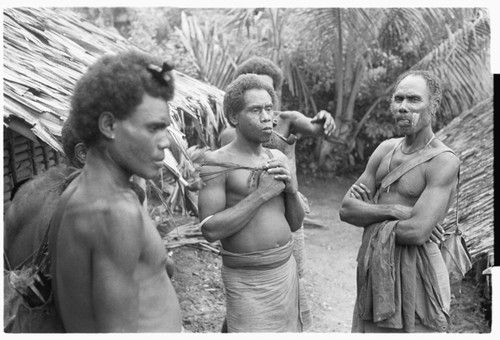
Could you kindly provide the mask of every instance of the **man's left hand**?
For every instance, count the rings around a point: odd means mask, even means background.
[[[296,181],[293,180],[292,173],[287,163],[277,159],[268,160],[263,167],[268,173],[274,175],[275,180],[282,180],[285,184],[285,188],[284,192],[292,193],[296,193],[298,190],[296,185]]]
[[[371,192],[367,186],[362,183],[357,184],[359,185],[354,184],[351,186],[350,191],[350,196],[356,199],[364,201],[364,202],[374,204],[374,200],[372,192]]]
[[[323,124],[324,134],[324,135],[328,137],[332,134],[336,127],[335,122],[331,114],[325,110],[321,110],[316,116],[312,118],[311,123],[322,124]]]

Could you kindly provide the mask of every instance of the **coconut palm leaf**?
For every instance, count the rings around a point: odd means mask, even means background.
[[[201,79],[219,88],[224,89],[233,80],[235,68],[248,54],[250,49],[254,48],[254,44],[245,45],[237,54],[230,53],[230,45],[227,36],[221,32],[219,33],[217,23],[206,23],[203,29],[198,25],[197,18],[193,15],[186,15],[183,11],[181,14],[181,28],[176,28],[176,32],[184,46],[189,53],[193,58],[198,69]]]
[[[244,39],[242,32],[246,31],[246,38],[250,41],[257,41],[254,49],[259,48],[259,56],[267,57],[281,67],[284,77],[285,83],[288,87],[292,95],[300,97],[304,102],[308,109],[310,104],[312,108],[316,112],[316,105],[305,80],[305,74],[294,58],[291,50],[286,47],[286,42],[284,38],[284,32],[291,15],[296,11],[293,9],[269,8],[240,9],[232,9],[227,11],[228,20],[225,27],[230,30],[235,31],[238,39]]]
[[[381,9],[383,16],[380,32],[380,39],[381,47],[385,50],[392,50],[400,48],[403,41],[406,49],[412,51],[419,59],[424,57],[432,47],[439,44],[454,32],[461,28],[461,24],[474,17],[478,10],[473,8],[390,8],[386,9]]]
[[[410,68],[430,70],[442,80],[443,90],[441,109],[437,114],[440,120],[448,121],[455,117],[462,112],[469,109],[477,103],[484,100],[490,96],[493,90],[489,66],[489,53],[490,29],[488,13],[484,11],[465,9],[451,9],[452,16],[448,15],[449,11],[442,9],[437,10],[425,9],[427,16],[436,21],[432,25],[438,25],[438,19],[450,20],[451,17],[464,17],[472,14],[474,21],[465,21],[465,25],[450,35]],[[375,107],[381,101],[376,101],[364,115],[350,138],[356,139],[364,124]],[[406,14],[412,14],[407,10],[394,9],[389,13]],[[383,92],[387,95],[391,91],[395,84],[394,82]],[[413,29],[417,30],[421,26],[427,26],[423,30],[429,30],[430,26],[422,25],[414,25]],[[427,38],[427,34],[421,33],[416,35]],[[416,45],[421,43],[414,40],[412,44]],[[411,16],[402,21],[407,22]]]
[[[431,70],[443,81],[444,87],[441,109],[440,113],[449,120],[464,111],[469,109],[478,102],[491,96],[493,85],[489,63],[489,48],[490,36],[489,17],[482,15],[474,21],[466,23],[464,27],[455,32],[412,67],[412,69],[426,69]]]

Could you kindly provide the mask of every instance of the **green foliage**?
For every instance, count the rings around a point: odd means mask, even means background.
[[[140,46],[173,59],[178,69],[190,75],[224,88],[237,65],[253,54],[270,58],[282,68],[285,78],[282,94],[282,109],[297,110],[312,117],[318,109],[326,109],[337,117],[338,134],[336,138],[339,144],[328,158],[334,169],[343,169],[355,162],[364,163],[375,146],[385,139],[394,136],[394,126],[388,107],[392,87],[398,75],[409,69],[426,69],[435,72],[442,80],[444,87],[442,104],[433,127],[438,130],[459,114],[492,93],[492,82],[489,64],[490,18],[487,10],[479,8],[249,8],[218,9],[133,8],[127,9],[129,17],[127,29],[123,27],[124,20],[115,20],[116,28]],[[320,139],[302,138],[297,146],[298,163],[313,164],[320,146]],[[122,9],[105,10],[87,9],[88,15],[103,21],[96,13],[109,17],[125,16]]]
[[[223,89],[233,80],[235,69],[238,64],[248,56],[249,50],[253,48],[255,44],[251,43],[245,46],[236,54],[231,53],[231,45],[227,35],[220,31],[216,22],[207,22],[202,28],[198,23],[197,18],[193,15],[186,15],[183,11],[181,14],[181,28],[176,28],[176,34],[179,38],[187,52],[192,59],[197,69],[198,73],[200,79],[217,87]]]

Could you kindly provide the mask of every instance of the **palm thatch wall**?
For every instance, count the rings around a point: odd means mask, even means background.
[[[437,137],[456,152],[461,161],[459,200],[459,224],[462,229],[474,261],[482,255],[488,255],[489,265],[493,265],[494,226],[493,222],[494,208],[493,171],[493,100],[490,98],[458,116],[445,127],[437,133]],[[453,206],[445,221],[445,228],[455,223],[455,206]]]
[[[4,201],[10,196],[10,192],[17,183],[60,162],[59,154],[63,152],[60,140],[62,126],[69,113],[69,99],[76,81],[97,58],[106,53],[112,53],[127,49],[138,48],[117,33],[101,29],[81,19],[78,14],[69,10],[42,8],[5,8],[3,13],[4,25],[4,176]],[[223,91],[189,77],[179,72],[173,71],[176,78],[176,94],[170,105],[173,127],[183,134],[188,120],[196,136],[194,143],[215,147],[217,134],[226,124],[222,111]]]

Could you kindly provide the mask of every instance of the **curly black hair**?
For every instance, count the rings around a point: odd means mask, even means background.
[[[440,80],[433,74],[429,71],[425,70],[411,70],[407,71],[398,77],[397,81],[394,87],[393,94],[402,80],[409,76],[421,76],[425,80],[426,84],[430,91],[431,99],[435,101],[439,104],[441,102],[442,92],[442,88]]]
[[[131,114],[134,109],[141,104],[144,94],[167,101],[172,99],[174,92],[174,81],[171,74],[166,80],[149,70],[152,66],[161,69],[162,62],[157,58],[137,50],[130,50],[112,55],[106,55],[97,60],[87,71],[77,83],[72,97],[70,115],[73,119],[73,123],[79,137],[86,146],[94,145],[100,138],[98,126],[98,118],[102,112],[111,112],[119,119],[124,119]]]
[[[271,97],[273,105],[276,104],[276,94],[273,88],[263,81],[256,74],[242,74],[227,86],[223,101],[223,107],[224,113],[230,125],[234,127],[234,125],[229,118],[231,114],[236,114],[242,111],[246,105],[244,97],[244,93],[249,90],[256,89],[263,89],[267,91]]]
[[[63,150],[67,159],[71,161],[75,155],[75,146],[82,141],[78,136],[72,123],[71,115],[65,122],[62,128],[61,133],[61,138]]]
[[[248,59],[236,68],[235,75],[235,79],[239,76],[243,74],[248,74],[267,75],[273,79],[273,86],[275,91],[277,91],[281,88],[283,80],[283,74],[279,67],[274,63],[270,60],[265,58],[255,56]]]

